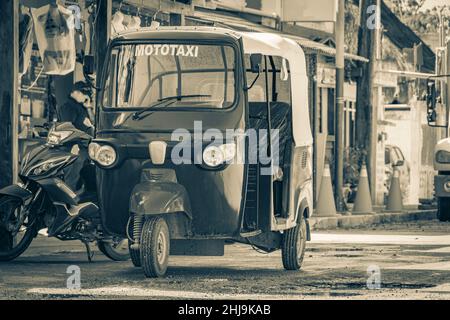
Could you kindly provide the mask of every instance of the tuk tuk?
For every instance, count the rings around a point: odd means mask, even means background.
[[[167,271],[169,255],[223,256],[225,243],[235,242],[247,244],[258,250],[269,252],[281,249],[284,269],[297,270],[301,268],[306,242],[310,237],[308,220],[312,213],[312,139],[308,106],[308,85],[304,52],[297,43],[280,35],[265,33],[249,33],[210,27],[158,27],[122,33],[111,40],[100,76],[100,90],[97,97],[96,135],[89,147],[89,155],[97,164],[97,183],[102,219],[108,233],[128,237],[130,254],[134,265],[142,268],[146,277],[162,277]]]

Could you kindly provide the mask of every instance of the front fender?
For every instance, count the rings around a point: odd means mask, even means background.
[[[167,213],[176,213],[183,212],[190,218],[192,218],[191,206],[187,192],[183,186],[175,182],[169,182],[163,181],[154,182],[146,181],[135,186],[132,192],[130,200],[130,212],[136,214],[153,215]]]
[[[30,191],[17,184],[14,184],[0,189],[0,196],[2,195],[14,197],[19,199],[23,202],[24,202],[32,197],[33,195]]]

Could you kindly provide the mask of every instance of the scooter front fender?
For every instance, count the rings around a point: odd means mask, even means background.
[[[24,202],[31,198],[34,195],[30,191],[17,184],[14,184],[0,189],[0,196],[4,195],[5,196],[9,196],[17,198]]]
[[[134,214],[150,215],[154,215],[170,213],[185,213],[190,218],[192,218],[192,214],[190,202],[187,192],[183,186],[175,182],[160,181],[156,182],[146,181],[135,186],[132,192],[130,200],[130,212]]]

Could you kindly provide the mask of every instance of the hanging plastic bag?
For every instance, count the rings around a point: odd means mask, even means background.
[[[40,54],[44,68],[43,72],[47,74],[56,75],[65,75],[73,71],[75,67],[76,52],[75,48],[74,29],[74,17],[72,11],[67,9],[60,5],[47,5],[42,7],[31,10],[34,22],[35,32]]]
[[[31,15],[24,13],[21,17],[19,25],[19,74],[21,75],[25,74],[28,69],[30,63],[32,51],[33,39],[32,33],[33,27],[33,21]]]

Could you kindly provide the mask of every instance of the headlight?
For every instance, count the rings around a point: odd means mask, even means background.
[[[115,150],[112,146],[108,145],[104,145],[99,147],[96,153],[95,157],[95,161],[97,161],[101,166],[108,167],[114,164],[117,158],[117,154]]]
[[[444,151],[440,150],[442,151],[438,151],[436,155],[436,162],[441,163],[450,163],[450,152]]]
[[[88,147],[88,152],[90,159],[95,160],[96,155],[100,147],[100,145],[96,143],[90,143]]]
[[[236,154],[236,146],[233,142],[229,144],[226,144],[218,146],[208,146],[203,152],[203,159],[204,163],[210,167],[216,167],[221,165],[226,162],[233,160]]]
[[[72,131],[55,131],[51,130],[48,135],[47,139],[47,143],[53,145],[58,145],[65,139],[69,137],[72,133]]]

